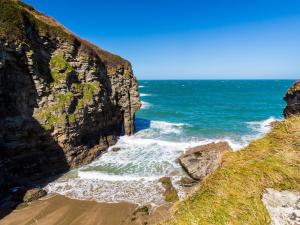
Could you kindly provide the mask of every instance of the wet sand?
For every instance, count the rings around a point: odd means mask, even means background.
[[[92,201],[75,200],[60,195],[56,195],[49,198],[36,201],[24,208],[15,210],[0,221],[0,225],[29,225],[33,224],[42,225],[114,225],[138,225],[147,223],[148,224],[157,224],[162,220],[168,218],[170,205],[161,206],[149,215],[142,212],[134,213],[138,206],[137,205],[125,202],[121,203],[99,203]]]

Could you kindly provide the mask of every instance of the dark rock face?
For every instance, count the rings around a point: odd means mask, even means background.
[[[205,145],[189,149],[186,153],[179,157],[179,161],[182,166],[191,177],[196,180],[201,181],[207,176],[218,168],[221,163],[223,154],[227,151],[230,151],[231,149],[227,142],[220,142],[218,143],[212,143]]]
[[[107,52],[75,36],[55,21],[21,2],[8,0],[1,0],[0,7],[0,195],[13,186],[26,186],[40,179],[58,174],[70,168],[90,162],[116,141],[116,137],[124,133],[130,136],[134,131],[134,114],[141,107],[138,91],[138,84],[129,62],[120,57]]]
[[[293,84],[292,87],[290,87],[284,97],[285,102],[286,100],[287,105],[284,110],[284,116],[287,117],[294,115],[300,114],[300,80],[299,80]]]

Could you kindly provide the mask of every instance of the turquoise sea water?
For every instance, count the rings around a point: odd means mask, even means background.
[[[181,197],[185,195],[185,191],[180,185],[179,180],[186,175],[178,163],[177,158],[187,149],[194,146],[205,144],[214,141],[227,141],[235,151],[246,145],[252,140],[261,136],[270,130],[270,123],[281,118],[284,106],[283,95],[293,82],[292,80],[253,80],[231,81],[227,80],[209,81],[191,81],[139,81],[139,87],[142,103],[142,108],[136,115],[136,134],[130,137],[126,136],[120,137],[116,145],[120,150],[116,152],[111,149],[91,164],[72,171],[53,183],[48,185],[48,191],[63,194],[71,197],[81,199],[90,199],[109,202],[128,201],[143,204],[151,203],[158,205],[164,203],[162,194],[164,190],[158,180],[164,176],[170,176]]]
[[[284,105],[283,96],[288,88],[293,82],[289,80],[265,80],[261,81],[253,80],[219,80],[215,81],[193,80],[187,81],[140,81],[140,88],[141,98],[144,104],[144,108],[137,113],[137,118],[141,118],[151,120],[164,121],[174,123],[183,123],[188,125],[183,126],[183,137],[206,137],[211,138],[228,136],[237,137],[253,133],[247,122],[265,120],[271,117],[277,118],[281,118]]]

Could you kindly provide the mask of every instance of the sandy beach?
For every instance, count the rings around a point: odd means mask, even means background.
[[[36,201],[24,208],[15,210],[0,221],[0,225],[29,225],[33,224],[44,225],[108,225],[122,225],[157,224],[164,218],[166,218],[168,214],[168,206],[161,206],[148,215],[144,212],[135,212],[138,206],[133,204],[124,202],[122,203],[99,203],[92,201],[75,200],[59,195]]]

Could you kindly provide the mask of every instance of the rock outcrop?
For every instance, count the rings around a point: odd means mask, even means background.
[[[34,201],[39,199],[45,196],[47,193],[44,189],[38,188],[32,188],[34,189],[27,190],[23,198],[23,201],[26,203]]]
[[[278,191],[271,188],[267,188],[264,192],[262,196],[262,200],[264,204],[268,211],[272,221],[270,225],[296,225],[300,224],[300,193],[296,192],[286,191]]]
[[[38,180],[43,177],[55,175],[69,168],[88,163],[100,154],[116,141],[116,137],[123,133],[129,135],[134,132],[134,114],[141,107],[138,91],[138,85],[129,62],[116,55],[107,52],[77,37],[53,19],[38,12],[31,7],[19,1],[7,0],[1,0],[0,5],[0,194],[14,186],[21,186]]]
[[[217,169],[221,163],[223,154],[227,151],[230,151],[231,149],[227,142],[219,142],[217,143],[212,143],[192,148],[187,151],[181,156],[179,157],[179,161],[182,166],[191,177],[196,180],[201,181],[207,176]]]
[[[284,116],[287,117],[294,115],[300,114],[300,80],[299,80],[293,84],[288,90],[284,97],[284,101],[285,100],[287,104],[284,110]]]

